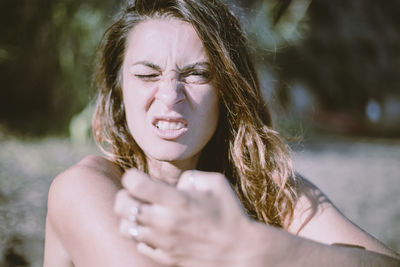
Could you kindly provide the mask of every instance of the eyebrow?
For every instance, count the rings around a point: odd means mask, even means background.
[[[177,66],[178,71],[184,71],[192,69],[194,69],[197,67],[209,68],[210,67],[210,63],[206,61],[202,61],[204,62],[197,62],[190,64],[187,65],[182,68],[180,68]],[[163,69],[159,66],[155,64],[148,61],[138,61],[140,62],[136,62],[131,66],[139,65],[143,65],[161,72],[162,70]]]
[[[195,69],[197,67],[209,68],[210,67],[210,63],[205,61],[203,62],[197,62],[187,65],[182,68],[177,67],[178,70],[180,71],[184,71],[192,69]]]
[[[141,61],[137,62],[133,64],[132,65],[132,66],[139,65],[143,65],[151,68],[161,72],[162,71],[161,67],[148,61]]]

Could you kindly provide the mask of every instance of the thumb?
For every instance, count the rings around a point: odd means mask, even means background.
[[[189,170],[182,173],[179,179],[179,181],[177,185],[177,189],[185,191],[196,191],[197,189],[197,188],[195,180],[194,172],[197,172],[194,170]]]
[[[220,173],[206,172],[195,170],[184,171],[181,176],[179,181],[177,185],[177,190],[189,191],[206,192],[210,192],[214,195],[221,199],[224,204],[231,209],[236,206],[244,213],[245,213],[244,209],[241,203],[237,197],[227,179],[224,175]]]
[[[181,176],[177,185],[177,188],[181,190],[185,190],[189,191],[193,190],[200,191],[209,191],[220,194],[222,189],[223,191],[227,190],[231,191],[231,188],[225,176],[219,173],[207,172],[200,171],[196,170],[190,170],[183,172]]]

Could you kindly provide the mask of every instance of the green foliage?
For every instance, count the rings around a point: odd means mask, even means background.
[[[67,133],[69,121],[73,115],[81,111],[89,103],[95,57],[97,45],[106,26],[110,21],[111,16],[119,6],[119,1],[106,1],[92,0],[83,2],[75,0],[23,0],[19,1],[1,1],[0,6],[0,71],[0,123],[17,132],[30,135],[57,133]]]
[[[56,107],[62,105],[66,98],[73,98],[71,109],[71,114],[80,110],[89,102],[89,92],[91,75],[93,70],[93,62],[97,44],[104,28],[104,15],[100,9],[91,7],[85,3],[76,8],[72,18],[68,19],[68,7],[65,3],[61,2],[54,8],[52,19],[57,31],[60,33],[57,42],[61,81],[59,86],[64,89],[53,98],[53,106]]]
[[[312,1],[308,0],[286,1],[279,0],[273,0],[269,1],[257,1],[252,8],[255,12],[254,16],[249,16],[249,25],[248,30],[258,46],[259,50],[265,50],[275,52],[276,50],[288,45],[295,45],[307,36],[309,30],[309,25],[307,22],[307,10]],[[283,2],[288,2],[285,6]]]
[[[363,115],[367,103],[373,98],[379,105],[393,98],[399,99],[399,50],[397,46],[400,37],[398,13],[400,1],[388,0],[384,5],[377,1],[369,0],[339,1],[283,0],[225,0],[229,5],[243,7],[239,13],[249,34],[260,66],[266,66],[270,73],[262,73],[261,77],[270,76],[277,82],[267,88],[282,104],[290,105],[290,86],[299,82],[312,92],[321,106],[328,109]],[[87,0],[83,2],[76,0],[17,0],[0,2],[0,125],[23,134],[36,135],[54,133],[67,134],[71,118],[82,111],[90,101],[96,47],[103,32],[123,0]],[[388,118],[400,118],[399,109],[395,109]]]

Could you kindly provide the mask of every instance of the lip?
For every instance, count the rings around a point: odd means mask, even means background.
[[[159,117],[154,117],[152,120],[152,124],[154,131],[159,138],[166,140],[173,140],[177,139],[186,133],[188,129],[187,125],[188,125],[187,121],[182,117],[175,117],[157,116]],[[184,124],[184,127],[178,130],[163,130],[156,127],[156,123],[161,120],[171,122],[179,122]]]

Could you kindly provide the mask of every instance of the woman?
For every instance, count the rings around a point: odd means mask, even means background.
[[[97,80],[99,91],[97,107],[93,122],[94,136],[108,157],[88,157],[58,176],[50,188],[46,229],[45,266],[314,266],[398,265],[397,255],[347,220],[316,187],[293,173],[288,149],[273,129],[270,116],[261,95],[257,76],[247,48],[246,40],[237,20],[223,4],[216,0],[139,0],[127,5],[116,21],[106,32],[101,49]]]

